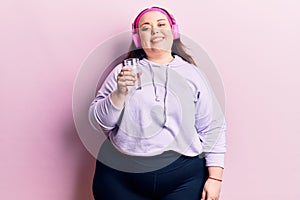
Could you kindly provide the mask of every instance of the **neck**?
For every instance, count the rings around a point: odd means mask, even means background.
[[[174,58],[171,54],[171,53],[162,55],[149,56],[148,54],[147,58],[149,61],[159,64],[166,64],[171,62]]]

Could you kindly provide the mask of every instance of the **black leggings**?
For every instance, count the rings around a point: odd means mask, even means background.
[[[173,152],[167,152],[159,156],[147,157],[146,162],[142,162],[135,157],[122,154],[114,149],[110,144],[109,151],[105,150],[100,151],[96,166],[93,183],[93,193],[95,200],[186,200],[198,200],[200,199],[204,184],[208,175],[207,167],[205,165],[205,159],[199,156],[191,157],[177,154]],[[125,169],[132,169],[136,167],[141,170],[140,165],[144,168],[152,164],[154,160],[158,160],[164,158],[170,158],[171,154],[174,161],[169,164],[163,163],[167,166],[163,166],[160,168],[156,167],[153,171],[148,170],[137,172],[130,171]],[[128,164],[128,162],[135,164],[133,165]],[[127,168],[123,166],[127,164]]]

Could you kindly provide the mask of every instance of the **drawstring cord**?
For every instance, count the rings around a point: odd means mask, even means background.
[[[153,71],[150,63],[148,63],[149,69],[151,73],[152,84],[154,89],[155,97],[155,101],[159,102],[160,100],[157,94],[157,88],[155,84],[154,76],[154,72]]]
[[[167,64],[166,69],[166,77],[165,88],[164,103],[164,127],[166,124],[167,120],[166,105],[167,95],[168,89],[167,91],[168,77],[168,72],[169,68]]]
[[[165,91],[164,98],[164,121],[163,125],[165,126],[167,121],[167,116],[166,118],[167,114],[166,108],[167,94],[168,90],[167,89],[168,85],[168,81],[169,75],[168,76],[169,65],[166,66],[166,70],[165,77],[166,79],[164,87]],[[151,73],[152,84],[154,89],[155,96],[155,100],[156,102],[160,102],[159,96],[158,96],[157,92],[157,88],[155,82],[154,73],[152,67],[150,63],[148,63],[149,69]]]

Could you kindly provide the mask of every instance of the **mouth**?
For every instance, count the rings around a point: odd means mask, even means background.
[[[157,43],[160,42],[165,38],[163,37],[155,37],[151,39],[152,44],[153,43]]]

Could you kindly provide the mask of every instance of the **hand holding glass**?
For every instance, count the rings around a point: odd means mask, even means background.
[[[136,90],[140,90],[142,88],[141,85],[141,81],[139,65],[139,59],[137,58],[127,58],[129,59],[125,59],[123,63],[123,67],[131,68],[133,73],[136,75],[137,81],[134,86]]]

